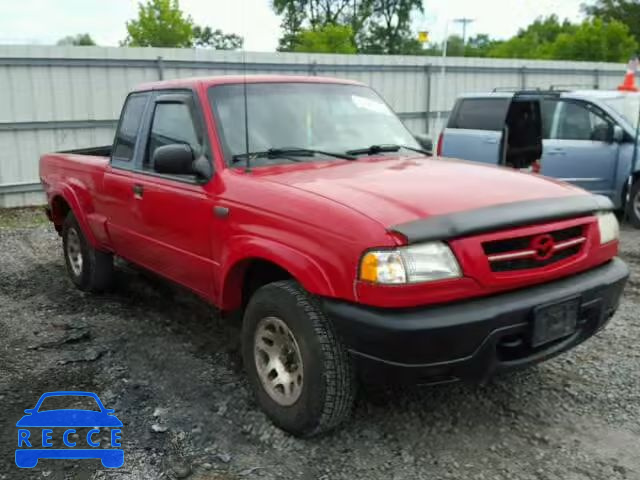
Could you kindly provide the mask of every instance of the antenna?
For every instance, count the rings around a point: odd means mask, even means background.
[[[249,147],[249,131],[247,87],[247,70],[246,47],[243,42],[242,56],[243,70],[243,92],[244,114],[245,142],[245,153],[246,151],[245,170],[247,173],[251,172],[250,145]],[[247,31],[245,22],[244,28],[245,40]],[[244,7],[246,7],[246,2],[243,0]],[[244,16],[245,21],[246,21],[246,16]]]
[[[247,71],[246,54],[246,50],[243,50],[243,72],[244,76],[243,87],[244,118],[245,138],[246,160],[245,166],[245,170],[248,174],[251,170],[251,161],[250,157],[249,136],[248,106],[247,83]]]

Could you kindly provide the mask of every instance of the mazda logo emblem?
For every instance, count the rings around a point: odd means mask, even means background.
[[[531,249],[535,252],[534,258],[541,261],[549,259],[554,253],[555,242],[552,236],[548,234],[543,234],[545,235],[540,235],[533,238],[530,245]]]

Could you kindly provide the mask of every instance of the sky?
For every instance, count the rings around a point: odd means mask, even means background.
[[[0,0],[0,44],[53,44],[63,36],[88,32],[100,46],[116,46],[126,35],[125,22],[136,16],[138,2],[134,0]],[[433,40],[442,40],[445,31],[461,34],[461,26],[452,21],[463,16],[475,20],[467,29],[467,35],[486,33],[495,38],[508,38],[540,16],[555,13],[561,18],[577,21],[581,18],[580,5],[584,0],[424,0],[425,14],[414,17],[414,29],[429,31]],[[280,33],[280,20],[271,9],[271,0],[180,0],[181,7],[197,24],[206,25],[244,36],[246,49],[250,51],[275,51]]]

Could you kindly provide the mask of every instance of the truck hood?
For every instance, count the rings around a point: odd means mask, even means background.
[[[583,191],[578,188],[537,175],[524,173],[511,169],[497,167],[459,160],[427,158],[420,156],[360,158],[356,161],[311,163],[261,168],[253,171],[255,175],[267,180],[316,194],[354,209],[387,227],[419,219],[507,203],[531,200],[574,196]]]

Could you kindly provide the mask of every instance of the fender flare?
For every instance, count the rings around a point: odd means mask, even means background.
[[[285,270],[309,292],[317,295],[330,296],[334,295],[334,287],[322,267],[308,255],[292,247],[274,240],[248,236],[233,236],[227,243],[232,247],[223,252],[219,289],[219,304],[222,310],[233,310],[240,307],[242,302],[242,287],[246,271],[251,262],[257,260],[270,262]]]
[[[65,184],[58,190],[50,194],[51,201],[51,205],[56,197],[62,198],[69,206],[75,217],[88,243],[94,248],[99,248],[99,243],[89,225],[87,218],[87,207],[91,207],[91,199],[89,198],[83,203],[74,189],[72,185]]]

